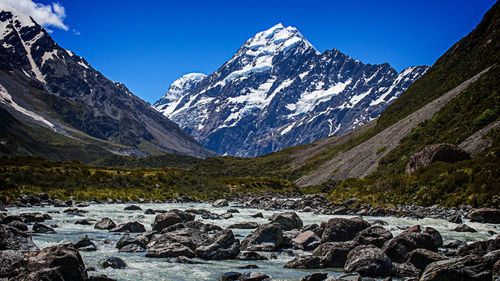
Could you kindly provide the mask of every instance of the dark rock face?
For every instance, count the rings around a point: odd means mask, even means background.
[[[355,60],[335,49],[325,51],[321,55],[294,27],[284,27],[280,24],[268,30],[259,33],[245,43],[231,59],[215,72],[193,84],[188,83],[175,98],[171,98],[173,89],[184,77],[173,83],[166,95],[154,104],[155,108],[170,118],[206,147],[220,154],[249,157],[266,154],[290,146],[306,143],[335,134],[342,134],[378,116],[389,104],[426,71],[427,67],[413,67],[406,69],[398,74],[389,64],[369,65]]]
[[[84,248],[89,247],[89,246],[94,248],[95,250],[96,248],[95,244],[91,241],[87,235],[83,235],[79,237],[71,244],[77,249]]]
[[[127,232],[136,233],[145,232],[146,230],[144,226],[138,222],[134,221],[133,222],[129,222],[123,223],[114,228],[109,231],[114,232]]]
[[[24,259],[15,264],[16,269],[11,276],[12,280],[67,280],[84,281],[88,279],[85,265],[81,256],[75,248],[70,244],[60,244],[40,250],[26,253]]]
[[[491,280],[491,265],[485,263],[480,257],[473,255],[469,255],[464,257],[453,259],[434,262],[428,265],[422,275],[420,281],[439,281],[443,280],[458,281],[469,281]]]
[[[123,248],[129,245],[136,245],[143,249],[143,251],[146,247],[147,242],[148,243],[147,239],[145,236],[141,236],[144,238],[142,240],[141,237],[137,237],[133,238],[128,235],[124,235],[117,243],[116,246],[121,252]],[[134,250],[134,248],[133,248],[128,247],[124,252],[128,252]]]
[[[271,218],[269,220],[273,223],[278,223],[282,225],[284,231],[285,230],[286,231],[296,229],[300,229],[303,227],[303,223],[299,216],[294,212],[286,212],[284,213],[277,213],[273,214]]]
[[[18,251],[10,250],[4,250],[0,251],[0,278],[4,278],[9,276],[14,270],[16,268],[15,264],[24,258],[24,254]]]
[[[13,71],[6,77],[2,77],[1,85],[7,85],[9,93],[16,93],[14,100],[21,104],[40,104],[40,106],[29,106],[28,109],[47,119],[54,127],[42,122],[36,122],[39,126],[47,127],[57,134],[65,135],[69,131],[67,126],[71,126],[71,130],[77,130],[91,137],[117,144],[129,146],[133,148],[125,148],[115,145],[111,149],[137,156],[149,155],[140,149],[139,144],[151,145],[160,152],[174,152],[205,157],[212,154],[204,149],[170,120],[150,107],[147,103],[131,93],[123,84],[111,81],[95,70],[81,57],[60,47],[43,27],[37,24],[27,15],[12,10],[3,12],[1,19],[2,25],[0,43],[3,47],[1,57],[3,64]],[[110,149],[109,145],[99,145],[100,142],[93,142],[97,149],[103,150]],[[41,96],[25,85],[31,85],[44,93]],[[40,198],[32,196],[27,198],[31,203]],[[2,105],[2,107],[14,112],[12,106]],[[13,80],[26,81],[21,83],[12,83]],[[22,45],[29,45],[30,49],[24,49]],[[27,122],[20,117],[19,122]]]
[[[110,230],[116,227],[116,223],[114,223],[111,219],[106,217],[106,218],[101,219],[100,221],[96,223],[94,227],[95,229]]]
[[[20,214],[20,216],[23,220],[23,222],[28,223],[40,222],[44,222],[46,219],[50,219],[50,215],[49,217],[47,217],[40,213],[24,213]]]
[[[368,245],[373,245],[377,247],[382,248],[385,242],[393,238],[393,237],[392,233],[381,226],[372,226],[365,229],[358,233],[354,240],[358,242],[359,244]]]
[[[468,215],[471,221],[473,222],[490,223],[499,224],[500,222],[500,210],[496,209],[488,208],[483,208],[476,210],[471,213]]]
[[[354,239],[357,234],[361,231],[371,226],[370,224],[361,218],[345,219],[347,218],[332,218],[327,222],[326,227],[323,233],[322,238],[322,242],[333,242],[348,241]]]
[[[241,244],[241,250],[258,251],[272,251],[278,249],[281,245],[283,241],[283,230],[281,224],[265,224],[261,225],[244,239]]]
[[[268,260],[268,258],[262,255],[257,252],[253,251],[242,251],[244,252],[240,252],[236,258],[236,259],[241,260]]]
[[[301,281],[320,281],[325,280],[328,276],[328,274],[326,273],[312,273],[314,274],[307,275],[301,278]]]
[[[440,261],[446,259],[445,257],[438,253],[433,252],[425,249],[416,249],[411,252],[408,258],[408,262],[412,264],[417,268],[421,270],[425,269],[427,265],[433,262]]]
[[[385,277],[390,276],[393,270],[393,266],[392,262],[389,258],[383,251],[376,247],[371,245],[363,245],[357,247],[350,252],[345,263],[344,268],[346,272],[358,272],[361,276],[376,277]]]
[[[323,264],[327,267],[343,267],[347,259],[348,254],[355,248],[360,245],[355,241],[347,241],[343,242],[329,242],[322,244],[314,250],[312,254],[316,256],[321,256],[323,259]]]
[[[435,144],[429,145],[425,147],[420,151],[410,156],[409,161],[406,168],[406,173],[410,174],[417,170],[420,167],[427,166],[437,161],[441,161],[451,163],[457,162],[470,159],[470,155],[456,146],[451,144],[443,143],[441,144]]]
[[[384,244],[383,251],[388,255],[391,260],[395,262],[402,263],[406,261],[411,251],[419,248],[426,249],[432,251],[437,251],[438,247],[442,246],[442,238],[436,230],[429,228],[427,228],[422,231],[418,225],[407,231],[402,233],[392,239]]]
[[[393,263],[394,268],[393,272],[393,276],[397,278],[408,278],[412,277],[417,278],[420,276],[421,272],[422,271],[413,265],[414,264],[408,263],[403,263],[401,264]]]
[[[20,221],[12,221],[7,224],[8,225],[12,227],[14,227],[22,231],[28,231],[28,227],[27,224]]]
[[[153,224],[152,225],[154,231],[158,231],[159,232],[168,227],[174,225],[178,223],[184,222],[193,221],[195,217],[195,215],[182,211],[175,209],[174,209],[165,213],[157,215]]]
[[[126,210],[142,210],[142,208],[136,205],[130,205],[128,206],[127,206],[123,209]]]
[[[100,262],[100,264],[102,268],[106,268],[110,267],[114,269],[122,269],[126,267],[127,267],[127,265],[121,258],[115,257],[108,257]]]
[[[286,268],[305,269],[315,269],[324,268],[325,266],[322,257],[310,255],[304,255],[296,258],[286,263],[284,267]]]
[[[196,250],[196,255],[200,258],[208,260],[214,260],[233,259],[239,254],[240,250],[240,244],[238,239],[235,239],[233,232],[229,229],[225,229],[216,233],[216,234],[208,239],[200,246]]]
[[[453,229],[453,231],[460,232],[477,232],[476,230],[469,226],[465,224],[462,224]]]
[[[37,250],[38,248],[34,243],[30,235],[25,232],[13,227],[5,225],[0,225],[0,250],[15,250],[28,251]]]
[[[230,225],[229,228],[240,229],[254,229],[258,227],[259,225],[255,222],[247,222],[245,223],[238,223]]]

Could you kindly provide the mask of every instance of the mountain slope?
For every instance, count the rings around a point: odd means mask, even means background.
[[[101,147],[100,153],[90,158],[96,159],[110,153],[140,156],[170,152],[186,154],[201,157],[210,156],[210,152],[204,149],[193,139],[187,135],[175,124],[154,110],[142,100],[134,95],[122,84],[111,81],[95,70],[82,58],[58,46],[46,31],[31,18],[4,4],[0,4],[0,81],[1,89],[0,106],[20,122],[26,124],[25,129],[34,128],[30,133],[37,141],[35,129],[42,127],[49,129],[49,134],[58,134],[50,137],[65,142],[72,138],[77,143],[81,142]],[[20,142],[15,145],[7,141],[5,151],[28,151],[32,154],[39,155],[36,151],[23,146]],[[51,143],[39,143],[40,148]]]
[[[256,34],[245,43],[232,58],[216,71],[183,91],[183,97],[174,103],[168,102],[169,98],[163,98],[154,104],[156,108],[178,124],[207,148],[219,153],[245,157],[261,155],[291,146],[310,142],[323,137],[347,132],[375,118],[395,99],[427,70],[426,66],[410,67],[398,74],[389,64],[375,65],[364,64],[343,54],[337,50],[326,51],[321,54],[293,27],[284,27],[279,24],[270,29]]]

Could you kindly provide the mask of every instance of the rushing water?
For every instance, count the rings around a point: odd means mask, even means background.
[[[338,276],[344,273],[341,269],[303,270],[282,268],[286,262],[294,258],[285,254],[277,252],[277,258],[264,261],[241,261],[237,260],[217,261],[210,261],[206,264],[182,264],[170,262],[168,258],[146,258],[144,253],[120,253],[115,246],[117,241],[122,237],[123,233],[112,233],[105,230],[95,230],[92,225],[74,225],[75,221],[83,217],[64,213],[64,208],[56,208],[51,206],[26,208],[8,208],[9,214],[17,214],[25,212],[38,212],[45,213],[51,210],[55,210],[61,212],[50,214],[54,220],[43,222],[47,225],[58,224],[57,234],[41,234],[33,237],[34,242],[41,248],[64,242],[72,242],[81,235],[86,234],[97,245],[98,250],[94,252],[81,252],[87,267],[96,267],[96,272],[90,272],[90,275],[104,274],[118,280],[217,280],[222,273],[230,271],[247,272],[245,271],[261,272],[271,276],[273,280],[299,280],[302,276],[315,272],[329,272],[329,276]],[[145,215],[144,210],[149,208],[159,210],[198,208],[207,209],[215,213],[224,214],[230,207],[215,208],[206,203],[187,203],[177,204],[167,203],[165,204],[140,204],[142,211],[124,211],[124,207],[130,204],[94,204],[79,209],[90,211],[84,217],[99,220],[104,217],[109,217],[117,224],[133,220],[138,221],[145,225],[147,230],[151,230],[151,225],[156,215]],[[494,225],[465,222],[479,232],[473,233],[463,233],[450,231],[458,225],[443,220],[427,218],[418,220],[414,219],[389,217],[363,217],[369,222],[376,220],[382,220],[388,223],[385,227],[395,235],[399,234],[403,229],[417,224],[434,227],[441,233],[444,241],[454,239],[464,240],[468,242],[488,239],[492,236],[487,231],[499,231]],[[234,213],[232,219],[205,220],[196,215],[197,220],[218,225],[224,228],[232,224],[253,221],[261,224],[268,223],[267,218],[277,211],[268,211],[259,209],[243,208],[237,208],[240,213]],[[129,266],[125,269],[103,269],[99,267],[99,261],[109,256],[116,256],[122,258]],[[332,216],[309,213],[297,212],[305,225],[324,222],[333,217],[350,217],[348,216]],[[253,230],[232,229],[236,236],[241,240]],[[259,269],[240,269],[236,267],[256,263]],[[251,215],[262,211],[264,218],[252,218]],[[104,243],[106,239],[111,240],[109,244]]]

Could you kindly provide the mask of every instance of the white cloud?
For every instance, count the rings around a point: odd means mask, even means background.
[[[69,28],[63,21],[66,16],[65,9],[63,6],[58,3],[47,4],[47,5],[42,4],[33,2],[33,0],[0,0],[0,3],[4,3],[12,7],[20,12],[24,13],[30,16],[39,24],[45,27],[48,26],[59,28],[67,31]]]

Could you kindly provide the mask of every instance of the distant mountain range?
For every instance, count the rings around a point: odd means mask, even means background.
[[[414,82],[428,70],[427,66],[410,67],[399,73],[388,64],[373,65],[365,64],[346,55],[335,49],[320,53],[301,34],[296,28],[279,24],[269,29],[258,33],[247,41],[228,62],[224,63],[217,71],[207,76],[198,73],[188,74],[173,83],[165,95],[154,104],[155,108],[176,123],[205,147],[222,155],[230,155],[248,157],[262,155],[291,146],[308,143],[327,136],[343,134],[374,119]]]
[[[140,156],[163,154],[169,152],[205,157],[213,154],[202,147],[175,124],[152,108],[145,102],[131,93],[123,84],[111,81],[95,70],[81,57],[57,45],[46,30],[29,17],[4,4],[0,4],[0,152],[7,153],[35,155],[57,160],[74,159],[89,161],[113,154]]]

